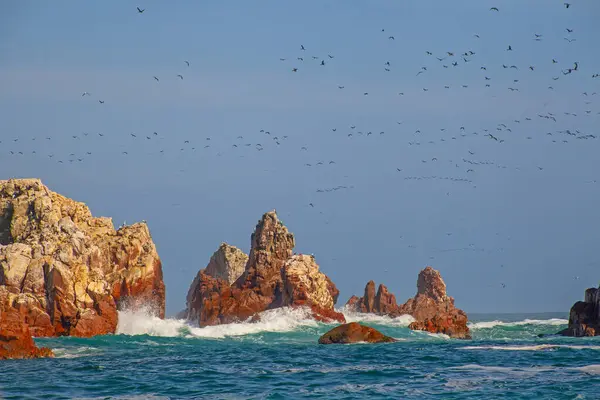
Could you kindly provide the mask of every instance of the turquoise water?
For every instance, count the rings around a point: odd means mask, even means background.
[[[540,333],[553,333],[565,327],[564,314],[522,315],[471,315],[473,340],[463,341],[407,330],[408,318],[393,319],[371,316],[349,315],[349,320],[361,320],[389,335],[400,339],[399,343],[376,345],[359,344],[322,346],[317,344],[318,337],[333,326],[308,320],[301,310],[277,310],[266,314],[258,324],[239,324],[201,329],[188,326],[177,320],[161,321],[141,313],[120,313],[119,334],[86,339],[74,338],[37,339],[38,344],[54,348],[57,356],[53,359],[4,361],[0,363],[0,396],[7,399],[28,398],[61,399],[196,398],[219,399],[342,399],[369,398],[422,399],[426,398],[459,399],[505,398],[510,399],[600,399],[600,338],[536,337]]]

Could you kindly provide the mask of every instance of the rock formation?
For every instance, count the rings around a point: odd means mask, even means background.
[[[115,230],[110,218],[93,218],[87,206],[51,191],[37,179],[16,179],[0,182],[0,320],[19,320],[28,325],[33,336],[89,336],[114,332],[117,324],[117,309],[121,307],[151,306],[160,317],[164,317],[165,295],[161,263],[146,223],[138,223]]]
[[[385,285],[381,284],[379,286],[377,292],[375,292],[375,282],[371,280],[366,285],[363,297],[352,296],[346,304],[346,307],[355,311],[366,313],[373,313],[383,315],[399,314],[399,309],[394,295],[390,293]]]
[[[0,360],[4,359],[19,358],[30,358],[53,357],[53,352],[47,348],[40,348],[36,347],[27,324],[23,323],[20,317],[17,313],[4,315],[0,320]]]
[[[345,322],[343,315],[332,309],[340,292],[325,274],[319,271],[319,267],[312,256],[292,254],[295,243],[294,237],[279,220],[274,210],[263,215],[251,237],[251,251],[242,274],[233,282],[224,278],[217,268],[201,270],[192,284],[188,293],[186,309],[183,314],[190,320],[202,326],[241,321],[257,317],[258,313],[270,309],[289,306],[293,307],[304,306],[311,309],[314,317],[319,320]],[[232,280],[239,271],[239,263],[243,258],[237,249],[226,253],[222,246],[212,258],[223,257],[224,262],[220,265],[229,265],[227,274]],[[234,264],[228,254],[238,254]]]
[[[352,322],[350,323],[344,324],[332,329],[320,337],[318,343],[321,344],[344,344],[364,342],[371,343],[381,343],[396,342],[396,339],[384,335],[380,332],[373,328],[362,325],[356,322]]]
[[[574,304],[570,311],[568,328],[558,333],[567,336],[573,336],[577,337],[590,336],[600,336],[600,287],[598,288],[590,288],[585,291],[584,301],[579,301]]]
[[[248,257],[242,250],[224,243],[222,243],[217,251],[212,256],[209,263],[205,269],[205,273],[213,277],[225,280],[230,284],[233,284],[244,272]]]
[[[454,299],[446,295],[446,286],[439,272],[428,266],[419,273],[417,284],[417,293],[415,297],[410,299],[403,305],[397,305],[395,296],[389,292],[384,285],[380,285],[376,295],[375,292],[375,283],[371,280],[365,288],[365,295],[361,298],[354,296],[347,302],[346,307],[354,311],[367,312],[394,317],[405,314],[412,315],[415,321],[409,325],[410,329],[427,331],[433,333],[443,333],[455,338],[468,339],[470,334],[467,324],[467,315],[461,310],[454,307]]]

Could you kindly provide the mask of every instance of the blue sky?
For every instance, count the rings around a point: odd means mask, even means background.
[[[403,301],[415,293],[417,272],[428,264],[440,270],[457,305],[472,312],[567,311],[587,287],[598,284],[600,262],[596,254],[600,181],[599,142],[584,135],[600,136],[600,84],[600,53],[594,51],[600,38],[600,3],[580,0],[567,10],[561,1],[398,2],[330,1],[191,2],[128,1],[47,3],[14,0],[0,5],[0,168],[3,177],[40,177],[54,191],[87,203],[95,215],[112,216],[116,225],[147,219],[163,262],[169,313],[183,309],[188,286],[222,240],[249,251],[250,235],[260,215],[274,207],[297,239],[297,251],[311,253],[342,292],[339,305],[362,290],[369,279],[384,283]],[[561,73],[578,61],[578,70],[565,76]],[[316,192],[341,186],[340,190]]]

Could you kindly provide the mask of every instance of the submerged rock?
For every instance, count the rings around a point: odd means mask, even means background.
[[[163,318],[165,307],[165,291],[160,260],[146,223],[139,223],[115,230],[110,218],[94,218],[87,206],[51,191],[37,179],[16,179],[0,182],[0,313],[3,319],[19,320],[28,326],[33,336],[90,336],[115,332],[117,324],[117,308],[148,306]]]
[[[590,288],[585,291],[584,301],[579,301],[574,304],[570,311],[568,328],[558,333],[564,336],[584,337],[585,336],[600,336],[600,287],[598,288]]]
[[[36,347],[27,324],[24,324],[17,314],[4,315],[0,313],[0,359],[13,359],[32,358],[53,357],[53,352],[49,349],[44,347],[40,348]]]
[[[466,313],[454,306],[454,299],[446,294],[446,286],[439,272],[429,266],[419,273],[417,284],[417,293],[415,297],[408,300],[405,304],[397,305],[395,296],[387,291],[387,287],[380,285],[376,295],[375,292],[375,284],[372,280],[366,285],[364,297],[360,298],[353,296],[345,306],[354,311],[372,313],[394,317],[406,314],[410,315],[416,320],[409,325],[410,329],[427,331],[433,333],[442,333],[454,338],[467,339],[471,338],[469,329],[467,325],[468,319]]]
[[[274,210],[263,215],[251,237],[251,250],[242,274],[233,283],[207,269],[200,271],[191,286],[188,293],[186,309],[181,315],[202,326],[243,321],[252,318],[257,318],[257,314],[263,311],[275,308],[288,306],[293,307],[303,306],[311,309],[314,318],[324,321],[336,321],[345,322],[344,316],[333,309],[339,292],[329,278],[319,270],[313,256],[303,255],[292,255],[295,244],[295,238],[279,220]],[[244,259],[240,255],[237,260]]]
[[[383,343],[396,342],[397,340],[391,337],[385,335],[373,328],[354,322],[350,323],[344,324],[332,329],[320,337],[318,343],[321,344],[344,344],[365,342],[368,343]]]

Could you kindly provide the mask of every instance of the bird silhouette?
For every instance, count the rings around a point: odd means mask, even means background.
[[[493,11],[497,11],[498,13],[499,9],[496,7],[491,7],[490,10]]]
[[[145,10],[146,9],[141,9],[138,7],[136,7],[138,12],[138,13],[142,14]]]

